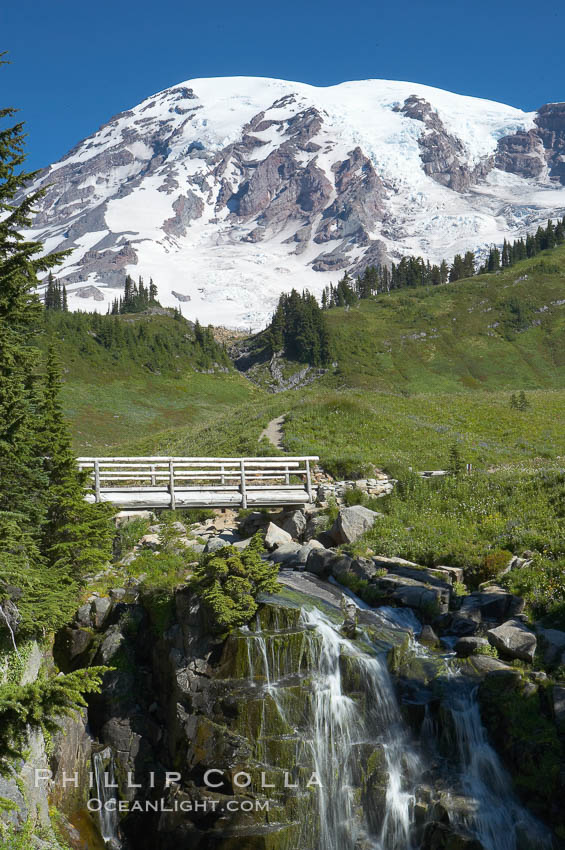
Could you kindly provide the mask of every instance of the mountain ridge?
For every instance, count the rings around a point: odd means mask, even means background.
[[[489,244],[524,234],[549,217],[565,213],[565,104],[547,104],[534,113],[413,83],[375,80],[348,82],[325,88],[265,78],[234,77],[190,80],[162,91],[114,117],[48,169],[40,173],[31,188],[48,187],[29,234],[44,241],[47,250],[72,249],[61,270],[72,308],[104,310],[118,293],[126,273],[155,278],[165,306],[180,306],[185,317],[235,327],[262,327],[269,316],[281,291],[308,288],[316,295],[346,269],[355,272],[372,263],[385,263],[404,254],[419,254],[433,261],[466,250],[483,251]]]

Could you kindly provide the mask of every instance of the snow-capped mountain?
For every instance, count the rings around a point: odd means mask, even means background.
[[[31,189],[47,186],[31,235],[44,241],[46,250],[73,249],[57,276],[66,283],[71,308],[103,310],[121,291],[126,272],[157,283],[162,304],[180,307],[186,317],[233,327],[261,327],[272,311],[280,292],[294,287],[318,293],[347,269],[356,272],[368,265],[415,253],[435,261],[531,232],[542,220],[565,213],[565,104],[547,104],[534,114],[491,101],[462,96],[413,83],[372,80],[345,83],[325,88],[272,79],[237,77],[192,80],[161,92],[115,117],[38,176]]]

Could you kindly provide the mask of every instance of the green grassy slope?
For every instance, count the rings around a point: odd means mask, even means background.
[[[66,409],[72,419],[77,447],[89,451],[179,454],[251,454],[273,450],[258,442],[260,433],[270,419],[286,413],[285,448],[289,452],[319,454],[328,470],[345,475],[363,474],[371,462],[380,466],[407,464],[419,469],[445,467],[451,444],[458,442],[463,459],[479,467],[527,468],[543,465],[562,465],[565,450],[565,302],[565,260],[564,246],[494,275],[483,276],[437,288],[405,290],[365,301],[350,310],[336,309],[326,312],[338,365],[311,386],[270,396],[237,373],[202,374],[194,371],[189,355],[179,371],[156,374],[139,363],[112,362],[98,344],[86,355],[76,339],[63,341],[67,373],[64,394]],[[525,388],[531,407],[523,412],[510,408],[510,393]],[[151,321],[174,321],[165,317],[151,317]]]
[[[524,261],[498,274],[483,275],[445,286],[398,291],[362,302],[350,310],[336,309],[326,312],[339,373],[337,378],[348,385],[411,392],[448,392],[469,389],[565,387],[565,245],[532,259]]]
[[[96,453],[109,454],[127,444],[170,428],[183,426],[191,428],[219,417],[236,407],[249,404],[262,393],[234,370],[216,370],[212,375],[202,370],[202,358],[194,346],[191,326],[164,315],[127,315],[116,320],[139,329],[144,324],[149,342],[132,349],[106,349],[92,331],[66,327],[64,315],[47,317],[48,333],[43,341],[45,347],[51,337],[57,340],[63,368],[64,384],[62,394],[64,409],[72,428],[75,450],[80,453]],[[156,335],[167,345],[153,344]]]

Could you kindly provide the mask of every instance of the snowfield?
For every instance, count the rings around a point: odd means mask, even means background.
[[[310,145],[294,151],[297,169],[314,162],[333,188],[325,209],[335,200],[335,166],[359,146],[385,187],[384,216],[371,224],[367,237],[383,242],[392,260],[404,254],[420,254],[434,262],[471,249],[479,254],[490,244],[524,235],[550,216],[565,214],[565,187],[549,179],[547,171],[531,179],[494,169],[462,193],[446,187],[424,173],[420,140],[429,130],[422,122],[397,111],[412,94],[429,102],[447,132],[461,142],[463,162],[471,168],[495,155],[499,138],[536,127],[534,113],[409,82],[366,80],[325,87],[262,78],[234,77],[190,80],[156,94],[113,119],[39,176],[33,188],[52,183],[30,236],[44,241],[47,252],[61,247],[73,249],[58,273],[66,281],[71,309],[105,310],[120,292],[119,275],[154,277],[163,305],[179,307],[187,318],[224,326],[257,329],[266,323],[282,290],[310,288],[316,294],[343,275],[343,268],[317,272],[310,265],[319,255],[340,246],[341,238],[321,244],[310,238],[299,254],[292,236],[305,223],[299,215],[267,227],[262,241],[247,241],[250,233],[265,223],[260,214],[246,219],[218,201],[221,191],[239,192],[254,169],[293,137],[291,121],[313,107],[323,120]],[[179,196],[189,195],[193,211],[176,226]],[[75,292],[94,284],[104,296],[103,302],[80,297]],[[244,163],[240,149],[246,133],[255,139]],[[350,262],[363,255],[361,242],[347,247]],[[314,234],[325,211],[309,218]],[[119,254],[129,244],[131,254],[124,263]],[[260,129],[250,132],[244,128],[253,120]],[[172,291],[191,297],[180,303]],[[264,112],[263,125],[254,119]]]

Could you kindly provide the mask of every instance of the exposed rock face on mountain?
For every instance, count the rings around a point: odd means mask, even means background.
[[[496,162],[497,168],[528,178],[535,178],[546,173],[550,181],[565,184],[565,103],[557,103],[543,105],[534,118],[536,127],[526,132],[519,132],[499,140]]]
[[[198,79],[163,91],[113,118],[40,175],[32,188],[47,187],[30,234],[45,241],[47,250],[71,249],[60,276],[66,282],[71,307],[85,306],[85,292],[96,285],[105,301],[92,305],[101,310],[118,295],[126,273],[155,278],[163,304],[182,307],[187,317],[235,326],[261,326],[269,316],[281,291],[296,287],[317,293],[346,269],[356,273],[368,264],[388,262],[404,254],[420,254],[433,261],[524,234],[549,217],[565,213],[565,104],[549,104],[532,113],[415,84],[372,80],[318,88],[299,83],[256,78]]]
[[[494,164],[491,157],[484,158],[478,165],[471,167],[467,161],[465,145],[459,138],[448,133],[437,112],[433,110],[430,103],[412,94],[398,111],[413,119],[422,121],[428,132],[420,135],[418,140],[424,172],[438,183],[462,193],[474,183],[487,176]]]

